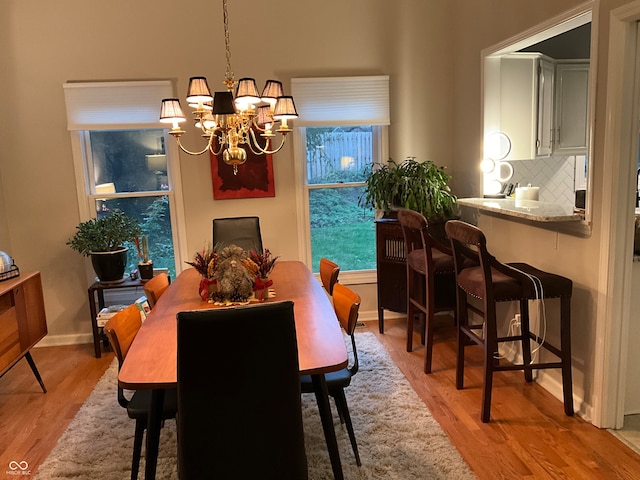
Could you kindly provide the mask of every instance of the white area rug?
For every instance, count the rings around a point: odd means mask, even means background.
[[[335,427],[345,479],[415,480],[438,479],[475,479],[467,465],[374,335],[368,331],[356,336],[361,368],[346,392],[363,467],[357,468],[346,430],[340,423],[332,401]],[[129,478],[133,441],[134,425],[116,399],[116,383],[117,365],[114,361],[46,460],[40,467],[35,478],[39,480],[67,479],[122,480]],[[303,410],[306,447],[310,480],[332,479],[333,477],[314,395],[306,393],[303,397]],[[177,480],[175,421],[168,421],[162,430],[157,479]],[[143,457],[139,478],[143,478],[144,462]]]

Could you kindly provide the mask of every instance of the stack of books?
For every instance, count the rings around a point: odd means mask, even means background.
[[[112,317],[118,312],[126,308],[128,305],[111,305],[101,309],[96,318],[98,327],[104,327],[108,320]]]

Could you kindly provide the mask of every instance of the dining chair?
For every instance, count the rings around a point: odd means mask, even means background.
[[[121,368],[131,345],[142,324],[139,308],[134,304],[122,310],[108,320],[104,327],[104,331],[108,337],[118,361],[118,368]],[[119,404],[127,410],[128,416],[136,421],[131,472],[131,480],[137,479],[142,449],[143,436],[147,425],[151,399],[151,390],[139,390],[134,392],[131,398],[127,399],[123,390],[118,384],[117,395]],[[162,421],[175,418],[177,410],[177,389],[166,389],[162,417]]]
[[[455,319],[456,299],[456,289],[453,253],[450,247],[436,240],[430,232],[429,223],[425,217],[418,212],[408,209],[398,209],[398,220],[401,225],[405,241],[407,286],[407,352],[413,351],[414,318],[421,317],[420,325],[422,342],[425,346],[424,373],[431,373],[435,319],[435,313],[446,311],[452,311]]]
[[[334,285],[338,282],[338,278],[340,271],[340,267],[335,263],[325,258],[321,258],[319,264],[319,272],[321,281],[324,288],[327,293],[331,296],[333,292]]]
[[[335,312],[341,326],[351,339],[353,360],[350,366],[338,371],[325,374],[325,378],[329,395],[334,398],[341,422],[345,424],[356,460],[357,465],[362,466],[344,389],[350,385],[352,377],[359,371],[358,355],[355,337],[355,331],[361,299],[359,295],[344,285],[336,283],[333,289],[333,303]],[[314,392],[312,377],[304,374],[301,378],[301,388],[303,393],[309,393]]]
[[[242,248],[246,251],[254,250],[260,254],[263,254],[263,247],[259,219],[260,218],[256,216],[217,218],[213,219],[213,245],[215,250],[219,250],[229,245],[233,244]]]
[[[170,278],[167,273],[162,272],[156,275],[146,282],[144,284],[143,288],[149,304],[152,309],[162,294],[169,288],[170,282]]]
[[[302,418],[298,357],[293,301],[182,312],[177,313],[177,367],[178,405],[177,426],[179,479],[184,480],[207,478],[256,478],[274,480],[303,480],[308,478]],[[242,346],[232,339],[242,337]]]
[[[502,263],[488,252],[484,233],[478,228],[465,222],[452,219],[444,227],[452,245],[456,270],[458,325],[456,376],[456,389],[462,389],[464,385],[464,356],[466,346],[479,345],[484,349],[484,363],[481,420],[486,423],[490,418],[493,372],[508,370],[523,370],[526,382],[532,382],[534,369],[560,368],[562,372],[565,415],[574,415],[571,370],[571,340],[570,336],[572,281],[562,276],[543,271],[525,263]],[[529,310],[529,300],[543,302],[552,298],[560,298],[560,349],[553,345],[546,337],[546,329],[542,328],[543,332],[532,332],[530,327]],[[499,302],[518,302],[520,311],[520,325],[514,324],[506,336],[498,336],[496,308]],[[499,352],[499,344],[505,342],[520,342],[523,363],[504,362]],[[532,361],[531,340],[557,357],[560,361]],[[482,318],[483,323],[469,321],[469,310]],[[548,323],[546,308],[541,308],[541,325]],[[468,265],[470,258],[476,265]]]

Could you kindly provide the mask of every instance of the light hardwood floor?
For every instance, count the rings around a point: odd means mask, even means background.
[[[0,478],[16,478],[7,474],[10,462],[27,462],[32,475],[36,474],[36,469],[47,456],[113,359],[113,352],[104,353],[101,359],[96,359],[93,353],[93,344],[88,345],[38,348],[32,349],[32,355],[47,389],[47,394],[43,393],[26,361],[22,359],[0,379]]]
[[[378,333],[377,323],[368,323],[357,331],[370,330],[376,334],[454,444],[480,479],[509,479],[524,478],[547,479],[640,479],[640,457],[609,433],[585,422],[578,417],[565,417],[560,401],[554,398],[538,385],[525,383],[520,372],[500,372],[495,375],[491,423],[483,424],[479,418],[481,383],[481,355],[471,355],[466,372],[466,388],[459,392],[454,386],[455,354],[454,329],[446,328],[438,331],[434,348],[433,373],[429,375],[422,374],[423,350],[417,337],[414,353],[405,352],[405,321],[386,320],[387,326],[384,336]],[[25,360],[0,379],[0,477],[5,474],[10,461],[27,461],[33,475],[114,357],[110,352],[97,359],[92,355],[92,345],[33,349],[33,355],[49,391],[43,395]]]

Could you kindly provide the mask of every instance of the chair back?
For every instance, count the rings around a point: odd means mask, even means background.
[[[116,314],[108,320],[104,327],[104,331],[107,335],[120,365],[121,366],[125,359],[129,349],[142,324],[140,311],[136,305],[132,304]]]
[[[359,309],[361,302],[361,297],[349,288],[339,283],[334,285],[333,294],[333,304],[336,315],[342,327],[351,338],[352,343],[354,360],[353,364],[349,369],[351,375],[355,375],[359,368],[357,351],[354,332],[357,324]]]
[[[531,279],[523,272],[511,265],[500,262],[487,250],[487,241],[485,235],[478,227],[462,221],[452,220],[445,225],[446,232],[450,240],[454,254],[457,284],[474,297],[484,299],[485,304],[492,304],[496,301],[517,300],[527,296],[531,286]]]
[[[244,249],[246,251],[254,250],[260,254],[263,254],[263,248],[259,221],[259,217],[255,216],[249,216],[245,217],[241,217],[219,218],[213,219],[213,245],[215,250],[218,251],[227,246],[233,244]]]
[[[141,326],[142,322],[139,308],[134,303],[116,314],[108,320],[104,327],[104,331],[108,338],[111,344],[117,359],[119,369],[121,368],[129,349]],[[118,400],[121,406],[126,408],[129,401],[125,398],[123,389],[118,386]]]
[[[319,265],[319,271],[322,284],[324,288],[329,295],[332,295],[334,286],[338,282],[338,278],[340,271],[340,267],[335,263],[325,258],[321,258]]]
[[[164,272],[155,276],[149,280],[144,284],[144,291],[146,296],[149,303],[150,308],[153,308],[156,303],[160,297],[168,288],[170,284],[170,279],[168,275]]]
[[[419,249],[423,249],[428,257],[431,257],[431,249],[435,248],[451,256],[454,254],[448,245],[444,245],[442,241],[438,241],[435,236],[431,234],[428,221],[421,213],[408,209],[398,209],[398,220],[401,225],[407,250],[406,255],[408,256],[414,250]]]
[[[293,301],[246,306],[183,312],[177,313],[177,366],[178,406],[177,425],[179,478],[183,480],[206,478],[255,478],[279,480],[303,480],[308,478],[302,420],[300,383]]]

